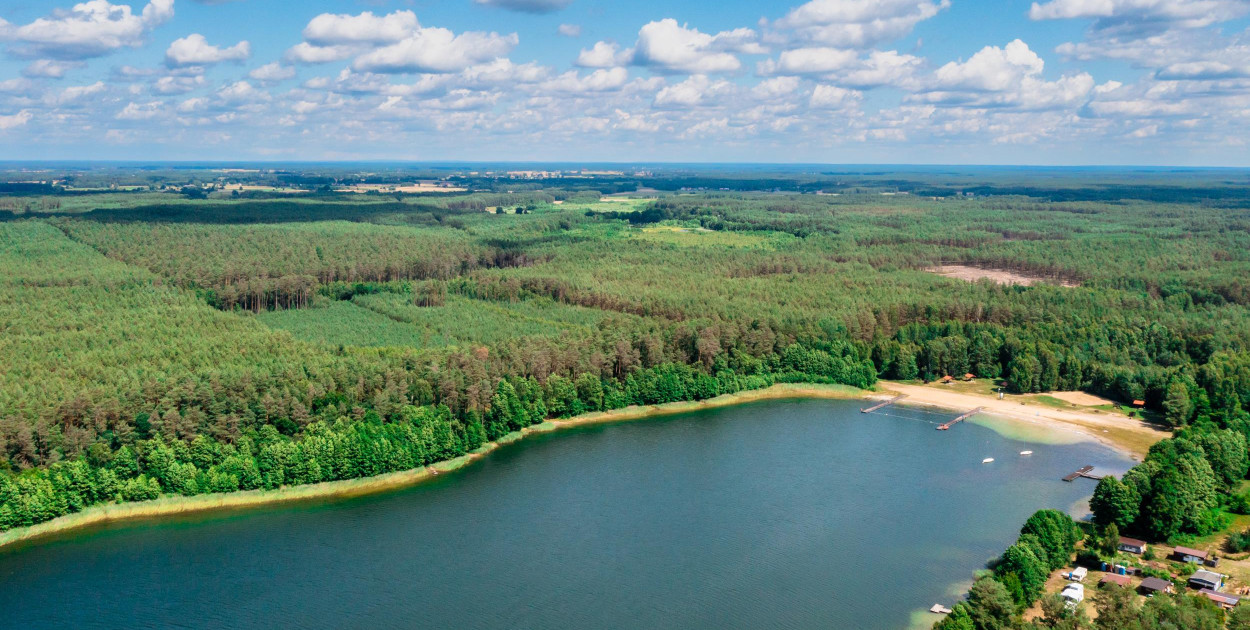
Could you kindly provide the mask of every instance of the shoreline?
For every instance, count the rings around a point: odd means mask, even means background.
[[[1122,415],[1108,415],[1088,425],[1067,417],[1078,413],[1010,400],[1006,402],[981,394],[941,390],[923,386],[879,380],[876,391],[840,385],[784,383],[703,400],[628,407],[615,410],[588,413],[565,419],[551,419],[509,434],[470,453],[425,467],[369,477],[263,490],[252,490],[190,496],[168,496],[145,502],[98,505],[42,523],[0,533],[0,553],[25,543],[34,543],[78,530],[114,522],[155,519],[164,516],[244,509],[319,499],[344,499],[402,489],[471,464],[501,446],[523,439],[528,434],[553,432],[581,426],[628,421],[714,409],[767,400],[804,399],[886,399],[892,392],[908,394],[903,403],[957,410],[983,405],[986,414],[1021,424],[1013,427],[981,423],[1006,437],[1037,442],[1053,439],[1055,430],[1100,442],[1139,461],[1149,444],[1168,436],[1167,432],[1153,430],[1149,441],[1120,439],[1098,431],[1106,422],[1150,426]]]
[[[570,418],[551,420],[511,433],[468,454],[424,467],[363,478],[324,482],[266,490],[253,490],[190,496],[167,496],[149,501],[98,505],[45,522],[0,533],[0,552],[94,526],[123,521],[156,519],[160,517],[251,508],[320,499],[344,499],[396,490],[418,484],[445,472],[453,471],[473,463],[499,447],[522,439],[529,434],[553,432],[585,425],[620,422],[719,408],[766,400],[803,399],[864,399],[879,393],[840,385],[786,383],[755,390],[748,390],[701,401],[687,401],[644,406],[632,406],[610,411],[588,413]]]

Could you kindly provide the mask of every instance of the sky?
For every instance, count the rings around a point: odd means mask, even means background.
[[[808,2],[652,0],[185,0],[0,0],[0,160],[531,161],[1250,166],[1250,0],[812,0]]]

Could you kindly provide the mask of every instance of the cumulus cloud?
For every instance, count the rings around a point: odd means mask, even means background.
[[[423,72],[434,73],[456,72],[475,64],[505,56],[519,43],[517,34],[501,35],[494,32],[466,32],[458,35],[443,27],[419,28],[406,38],[396,43],[365,53],[354,60],[352,68],[363,71],[389,73]]]
[[[582,28],[580,25],[567,23],[562,23],[557,28],[557,33],[560,35],[565,37],[576,38],[581,36]]]
[[[756,54],[763,52],[757,41],[757,35],[753,30],[744,28],[722,32],[712,35],[678,24],[675,19],[668,18],[646,24],[640,30],[632,59],[634,63],[645,65],[662,72],[697,73],[701,74],[732,71],[741,68],[741,62],[733,52]]]
[[[789,75],[818,74],[827,74],[846,67],[858,60],[858,52],[850,50],[822,47],[812,48],[800,48],[783,51],[775,64],[767,67],[772,72]]]
[[[809,99],[809,107],[824,109],[839,109],[858,104],[862,97],[862,93],[832,85],[821,84],[815,87]]]
[[[591,68],[604,68],[625,65],[631,61],[632,51],[620,49],[619,45],[613,42],[598,41],[589,49],[582,49],[575,62],[576,66]]]
[[[546,92],[557,92],[567,94],[577,94],[617,90],[624,86],[628,79],[628,71],[622,67],[616,67],[596,70],[584,76],[580,75],[575,71],[569,71],[541,84],[540,89]]]
[[[162,100],[143,103],[129,102],[122,110],[115,115],[115,118],[121,120],[131,120],[136,121],[149,120],[162,114],[163,104]]]
[[[227,61],[243,62],[250,57],[251,51],[249,42],[241,41],[231,46],[223,48],[208,43],[205,37],[199,34],[192,34],[176,40],[170,44],[165,53],[165,64],[172,68],[195,66],[208,66]]]
[[[32,62],[23,69],[22,74],[27,77],[36,78],[63,78],[68,71],[84,67],[85,63],[78,61],[62,61],[46,59],[40,59]]]
[[[951,4],[949,0],[813,0],[791,10],[772,24],[769,39],[777,41],[799,41],[843,48],[861,48],[896,39],[910,33],[918,23],[933,17]]]
[[[249,78],[265,83],[273,83],[294,78],[296,72],[294,67],[282,64],[278,62],[272,62],[254,69],[248,73]]]
[[[713,81],[704,75],[693,75],[682,82],[665,87],[656,94],[654,101],[655,107],[668,108],[686,108],[704,104],[710,99],[732,90],[732,84],[723,80]]]
[[[1029,12],[1030,19],[1041,20],[1084,18],[1097,18],[1095,29],[1142,30],[1161,27],[1199,28],[1239,17],[1250,12],[1250,2],[1243,0],[1051,0],[1043,3],[1033,2]]]
[[[39,18],[28,24],[17,26],[0,23],[0,41],[10,42],[12,52],[21,56],[61,60],[77,60],[102,56],[124,47],[137,47],[142,45],[150,31],[174,16],[173,0],[152,0],[136,15],[129,5],[115,5],[105,0],[91,0],[74,5],[71,9],[55,9],[49,16]]]
[[[398,11],[382,16],[376,16],[371,12],[366,11],[358,15],[336,14],[325,13],[315,16],[307,25],[303,31],[304,40],[313,46],[321,47],[364,44],[385,44],[394,43],[404,39],[418,29],[419,25],[416,14],[411,11]]]
[[[986,46],[966,61],[946,63],[935,72],[928,90],[908,97],[912,101],[951,106],[982,107],[1008,107],[1020,109],[1040,109],[1081,106],[1086,101],[1094,88],[1094,78],[1086,73],[1063,77],[1051,83],[1041,78],[1045,62],[1022,41],[1017,39],[1002,47]]]
[[[474,0],[477,4],[482,5],[529,13],[550,13],[564,8],[571,4],[572,0]]]
[[[185,76],[181,75],[173,75],[161,77],[152,83],[152,91],[165,95],[183,94],[191,91],[203,86],[207,83],[204,77],[199,74]]]

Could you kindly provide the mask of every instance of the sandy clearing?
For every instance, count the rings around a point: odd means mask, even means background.
[[[1069,392],[1051,392],[1043,395],[1052,397],[1074,405],[1095,407],[1105,405],[1116,405],[1114,401],[1083,392],[1077,391]]]
[[[1079,284],[1068,281],[1026,275],[1006,270],[974,267],[965,265],[941,265],[924,270],[940,275],[972,282],[983,279],[987,279],[999,284],[1028,286],[1038,283],[1055,283],[1067,287],[1075,287]]]
[[[914,385],[892,382],[880,382],[881,389],[907,395],[906,403],[932,405],[950,409],[963,410],[984,407],[987,413],[1027,422],[1049,431],[1075,431],[1126,452],[1140,461],[1151,445],[1169,436],[1170,432],[1122,414],[1097,410],[1067,410],[1044,406],[1028,396],[1007,395],[1001,401],[995,396],[945,390],[943,385]]]

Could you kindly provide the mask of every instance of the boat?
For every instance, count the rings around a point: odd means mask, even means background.
[[[1018,453],[1023,456],[1032,455],[1034,451],[1029,450],[1025,450]]]
[[[983,464],[987,464],[993,462],[994,460],[994,458],[984,458],[982,462]]]

